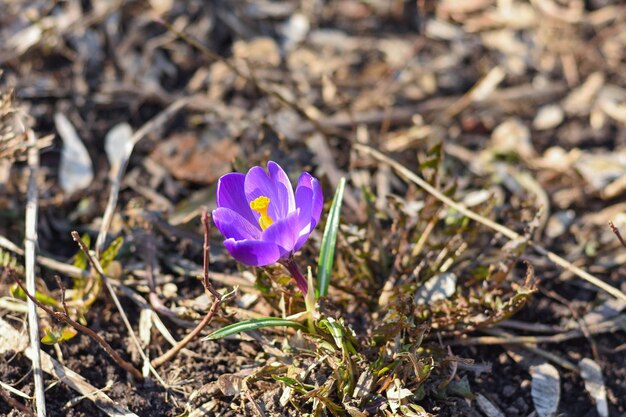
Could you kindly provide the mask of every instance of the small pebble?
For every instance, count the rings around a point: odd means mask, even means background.
[[[514,395],[517,390],[518,389],[514,386],[512,385],[507,385],[503,388],[502,392],[502,395],[508,398],[512,397]]]
[[[552,129],[558,126],[563,122],[564,118],[564,112],[562,108],[558,105],[553,104],[541,107],[538,111],[533,121],[533,127],[538,130],[545,130]]]

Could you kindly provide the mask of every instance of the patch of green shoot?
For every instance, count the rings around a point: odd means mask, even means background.
[[[231,324],[216,331],[207,336],[202,340],[215,340],[240,333],[267,327],[290,327],[303,330],[306,329],[304,325],[298,322],[292,320],[272,317],[263,318],[247,320]]]
[[[41,342],[48,345],[53,345],[64,341],[69,340],[76,336],[77,332],[75,329],[69,326],[67,326],[60,329],[54,329],[50,327],[46,327],[44,330],[45,335],[41,338]]]
[[[337,235],[345,185],[345,178],[341,178],[332,201],[322,240],[318,268],[316,296],[317,298],[326,296],[328,292],[334,259]]]

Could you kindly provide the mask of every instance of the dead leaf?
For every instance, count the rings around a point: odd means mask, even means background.
[[[538,417],[550,417],[555,416],[558,409],[558,405],[560,400],[560,377],[557,369],[553,366],[547,363],[531,367],[530,372],[532,377],[531,388],[531,394]]]
[[[59,184],[66,193],[71,194],[77,191],[84,189],[90,185],[94,177],[92,161],[84,145],[73,126],[66,116],[61,113],[56,113],[54,116],[55,126],[63,142],[59,172]]]
[[[596,362],[588,358],[584,358],[578,364],[581,371],[581,376],[585,383],[585,387],[587,391],[593,399],[596,405],[597,412],[600,417],[609,417],[607,398],[606,397],[606,389],[604,382],[601,368]]]
[[[203,184],[212,184],[222,175],[231,171],[231,161],[240,154],[240,147],[230,138],[220,139],[210,139],[202,143],[195,134],[189,133],[172,134],[172,136],[157,146],[151,156],[155,162],[163,165],[175,178]]]
[[[218,384],[220,389],[225,396],[236,396],[240,394],[242,388],[243,380],[241,376],[233,374],[223,374],[218,377]]]

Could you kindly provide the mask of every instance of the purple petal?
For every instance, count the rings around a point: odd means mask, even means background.
[[[274,182],[277,191],[276,193],[281,205],[280,218],[284,218],[290,213],[294,212],[296,208],[295,203],[293,187],[288,177],[282,167],[273,161],[268,161],[268,169],[270,176]]]
[[[264,241],[274,242],[279,248],[281,252],[281,257],[287,256],[293,252],[298,238],[298,212],[293,212],[285,218],[278,221],[273,224],[264,231],[261,238]]]
[[[218,229],[226,239],[232,238],[236,240],[253,239],[257,239],[260,237],[261,231],[259,227],[253,225],[241,215],[230,208],[220,207],[212,212],[213,221]]]
[[[252,266],[265,266],[274,263],[280,259],[281,254],[277,245],[273,242],[258,240],[246,240],[236,241],[233,239],[228,239],[224,241],[224,245],[230,254],[238,261],[244,264]]]
[[[263,168],[257,166],[250,169],[245,177],[244,189],[248,203],[261,196],[266,196],[270,198],[270,203],[268,207],[268,214],[275,222],[283,218],[295,210],[295,202],[292,187],[287,176],[281,167],[271,160],[268,164],[269,175]],[[254,215],[258,220],[259,214],[255,213]]]
[[[231,173],[222,176],[218,182],[216,203],[218,208],[222,207],[231,209],[239,214],[251,224],[257,227],[261,231],[257,218],[249,207],[249,203],[246,198],[245,189],[245,175],[240,173]]]
[[[303,172],[298,181],[295,194],[296,207],[299,212],[298,233],[298,238],[294,250],[298,250],[306,241],[308,237],[319,221],[320,216],[323,208],[323,195],[321,186],[318,180],[308,173]]]

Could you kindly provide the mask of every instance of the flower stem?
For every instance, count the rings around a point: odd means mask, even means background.
[[[308,286],[306,278],[302,274],[293,257],[289,257],[288,259],[282,262],[283,264],[288,270],[292,276],[295,280],[297,285],[304,295],[307,295]]]

